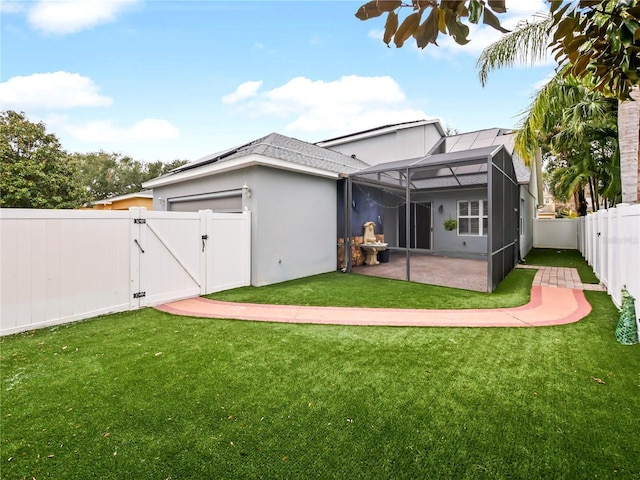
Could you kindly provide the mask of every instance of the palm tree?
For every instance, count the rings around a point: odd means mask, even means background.
[[[635,203],[640,202],[640,91],[637,84],[633,89],[631,93],[632,100],[625,101],[621,101],[619,105],[619,115],[618,119],[620,154],[620,163],[621,175],[623,179],[622,186],[622,201],[628,203]]]
[[[594,209],[598,209],[602,200],[604,205],[618,200],[619,170],[616,166],[617,162],[616,120],[617,102],[594,90],[595,85],[589,75],[578,81],[568,73],[565,66],[538,93],[523,119],[520,128],[516,134],[516,153],[526,160],[534,157],[536,150],[541,147],[557,157],[561,166],[550,177],[553,191],[561,198],[574,197],[579,213],[586,214],[583,189],[588,188],[592,198]],[[536,22],[519,24],[518,28],[484,50],[477,64],[482,85],[486,83],[490,71],[517,63],[534,62],[545,57],[550,34],[551,18],[547,16],[539,16]]]

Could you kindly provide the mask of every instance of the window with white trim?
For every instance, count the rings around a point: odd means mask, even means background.
[[[488,202],[485,200],[464,200],[458,202],[458,235],[484,236],[488,234]]]

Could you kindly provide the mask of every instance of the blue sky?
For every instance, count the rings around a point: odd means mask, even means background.
[[[353,15],[362,2],[342,1],[272,1],[68,0],[4,1],[0,4],[1,40],[0,108],[24,111],[32,121],[44,121],[68,151],[88,152],[102,150],[122,153],[144,161],[183,159],[190,160],[255,139],[274,131],[310,142],[386,124],[435,117],[461,132],[494,127],[514,128],[536,89],[553,70],[553,64],[508,69],[494,73],[485,88],[481,88],[474,65],[481,49],[500,35],[490,28],[472,28],[470,44],[460,48],[447,37],[421,51],[409,42],[402,49],[387,48],[381,40],[385,17],[362,22]],[[508,27],[545,9],[543,0],[508,0],[509,12],[500,18]]]

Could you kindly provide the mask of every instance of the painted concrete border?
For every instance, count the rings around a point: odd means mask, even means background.
[[[591,312],[591,307],[586,299],[582,290],[576,289],[534,285],[532,289],[530,302],[520,307],[493,309],[434,310],[372,308],[326,307],[270,305],[224,302],[198,297],[170,303],[156,307],[157,309],[171,314],[206,318],[229,319],[285,323],[374,326],[423,327],[537,327],[570,324],[579,321]]]

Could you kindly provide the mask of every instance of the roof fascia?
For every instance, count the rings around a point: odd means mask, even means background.
[[[335,139],[331,139],[324,141],[317,142],[316,145],[325,148],[339,145],[359,140],[385,135],[386,134],[421,126],[431,125],[435,125],[442,137],[445,133],[439,119],[432,119],[415,122],[415,124],[401,124],[387,127],[382,129],[363,132],[343,136]]]
[[[153,194],[143,194],[133,193],[131,194],[127,194],[108,198],[92,202],[92,204],[97,205],[109,205],[113,203],[113,202],[131,199],[140,198],[153,199]]]
[[[201,167],[188,170],[166,177],[160,177],[143,184],[143,188],[154,188],[197,179],[212,175],[219,174],[255,166],[262,166],[327,178],[335,179],[339,179],[339,174],[316,168],[297,164],[256,154],[251,154],[247,156],[219,163],[206,164]]]

